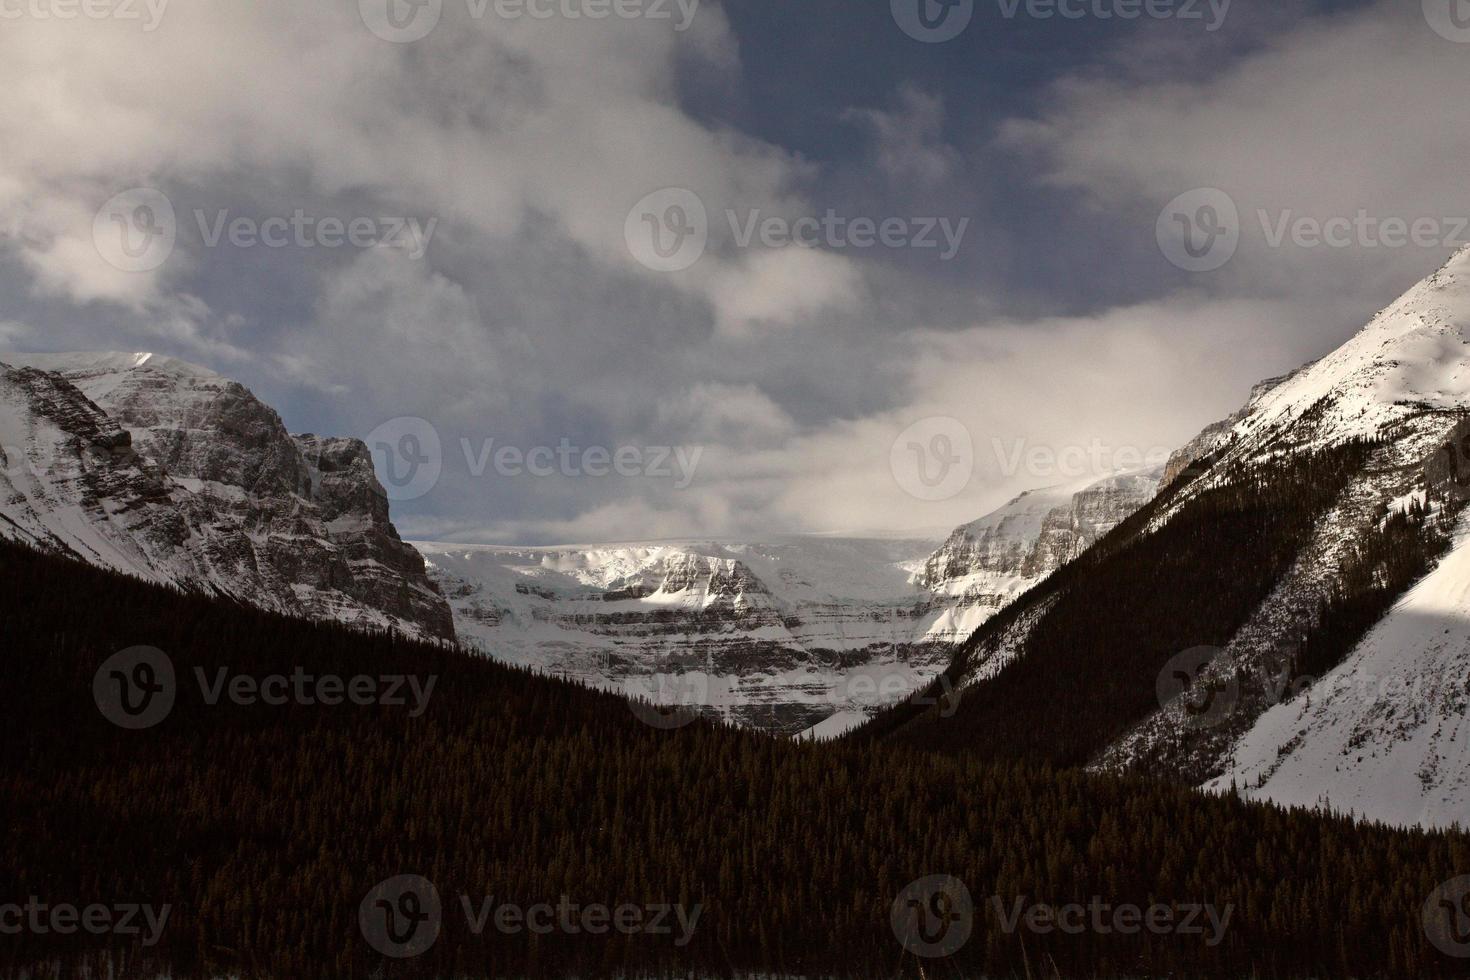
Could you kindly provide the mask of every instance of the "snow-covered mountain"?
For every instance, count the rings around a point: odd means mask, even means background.
[[[239,384],[198,366],[148,353],[0,354],[0,534],[147,579],[227,595],[276,611],[437,639],[453,639],[453,622],[447,604],[425,574],[422,557],[398,538],[366,447],[357,440],[288,435],[278,415]]]
[[[926,683],[947,666],[955,643],[1146,500],[1158,474],[1113,477],[1026,494],[942,542],[935,538],[793,537],[758,543],[702,542],[527,548],[401,542],[366,448],[359,440],[288,434],[278,415],[241,385],[204,368],[150,353],[0,354],[0,534],[152,580],[232,596],[273,610],[440,639],[458,638],[500,659],[653,700],[687,700],[733,722],[792,733],[821,722],[838,732]]]
[[[451,602],[460,638],[495,658],[651,700],[685,702],[736,723],[790,733],[839,711],[877,707],[880,695],[895,700],[944,669],[959,628],[948,605],[911,581],[934,541],[800,537],[767,543],[675,542],[535,548],[416,543],[428,561],[431,575]]]
[[[996,610],[1079,554],[1154,496],[1162,474],[1161,467],[1152,470],[1120,473],[1098,480],[1094,475],[1070,483],[1023,493],[991,514],[956,529],[944,544],[927,559],[917,581],[922,586],[947,595],[962,596],[977,606]]]
[[[1202,432],[1168,462],[1160,494],[1144,507],[1128,539],[1107,544],[1116,555],[1145,554],[1145,541],[1184,517],[1200,561],[1239,568],[1239,554],[1278,554],[1254,541],[1235,541],[1235,527],[1291,527],[1291,546],[1260,600],[1238,610],[1225,602],[1191,604],[1196,644],[1219,644],[1219,652],[1188,685],[1209,693],[1217,710],[1203,723],[1195,699],[1160,695],[1161,706],[1092,748],[1096,770],[1131,771],[1291,804],[1321,804],[1381,820],[1429,824],[1470,823],[1470,781],[1464,737],[1470,730],[1470,543],[1463,509],[1470,472],[1470,252],[1463,251],[1380,313],[1336,351],[1287,375],[1256,385],[1245,408]],[[1005,692],[1022,675],[1058,693],[1028,691],[1034,704],[1057,704],[1079,696],[1065,670],[1016,665],[1033,656],[1038,664],[1106,664],[1123,653],[1105,646],[1065,652],[1046,637],[1090,638],[1089,623],[1122,636],[1116,611],[1085,601],[1102,586],[1085,573],[1037,592],[980,631],[952,672],[958,684]],[[1324,503],[1313,502],[1300,523],[1237,518],[1211,501],[1267,499],[1219,495],[1220,489],[1262,486],[1326,450],[1341,463]],[[1156,595],[1130,593],[1126,620],[1169,622],[1173,597],[1165,587]],[[1155,676],[1125,677],[1113,690],[1128,701],[1170,688],[1172,661]],[[1303,649],[1323,649],[1326,637],[1345,646],[1308,674]],[[1410,559],[1423,580],[1410,588],[1391,574],[1389,562]],[[973,714],[962,723],[971,733],[1005,726],[1004,719]],[[1357,625],[1362,608],[1391,608],[1381,622]],[[971,696],[986,711],[1006,711],[993,697]],[[1191,583],[1208,581],[1210,569],[1192,569]]]
[[[1470,253],[1468,248],[1388,307],[1336,351],[1288,375],[1257,385],[1243,410],[1204,431],[1169,462],[1165,479],[1172,481],[1193,467],[1202,474],[1148,514],[1150,527],[1162,527],[1195,496],[1245,465],[1290,459],[1309,450],[1365,439],[1373,441],[1363,463],[1319,520],[1287,572],[1196,683],[1239,686],[1238,701],[1220,722],[1198,731],[1184,698],[1165,706],[1099,755],[1096,768],[1173,772],[1186,780],[1285,803],[1321,804],[1386,821],[1433,824],[1470,823],[1466,738],[1470,691],[1470,551],[1460,489],[1470,471],[1464,420],[1470,413]],[[1281,677],[1282,657],[1322,627],[1323,604],[1343,589],[1344,568],[1362,545],[1381,534],[1387,515],[1416,501],[1429,510],[1423,534],[1451,537],[1448,554],[1331,670],[1320,677]]]
[[[494,657],[655,700],[684,700],[734,722],[785,732],[839,733],[928,682],[948,665],[954,647],[993,614],[1149,499],[1158,478],[1153,474],[1122,475],[1024,494],[976,523],[960,528],[936,549],[934,540],[801,536],[762,542],[687,542],[530,548],[416,542],[453,609],[459,636]]]

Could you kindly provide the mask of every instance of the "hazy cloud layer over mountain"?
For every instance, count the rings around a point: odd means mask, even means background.
[[[438,27],[410,44],[375,36],[371,4],[172,0],[151,19],[42,17],[26,6],[0,32],[0,342],[18,349],[124,348],[172,353],[237,377],[282,409],[291,428],[367,435],[398,416],[429,419],[443,446],[438,483],[395,507],[406,533],[420,537],[536,541],[830,529],[945,527],[973,518],[1019,490],[1068,478],[1024,453],[1037,446],[1092,467],[1180,443],[1239,404],[1251,383],[1330,349],[1448,255],[1456,217],[1470,215],[1464,180],[1470,47],[1435,32],[1418,4],[1294,4],[1269,12],[1233,6],[1217,31],[1181,21],[1051,22],[1047,44],[1073,44],[1068,59],[1027,55],[1038,24],[981,2],[966,33],[939,47],[905,37],[882,4],[814,3],[764,23],[713,3],[661,5],[669,19],[508,18],[461,0],[444,0]],[[1240,246],[1220,270],[1190,274],[1169,264],[1155,237],[1161,208],[1199,186],[1222,189],[1239,211]],[[961,420],[974,445],[973,478],[945,500],[925,501],[892,472],[895,438],[934,415]],[[654,272],[628,247],[645,197],[670,186],[692,190],[708,214],[708,249],[687,270]],[[109,199],[135,187],[157,188],[174,210],[177,244],[157,268],[126,272],[103,258]],[[820,249],[740,243],[765,218],[826,217],[900,220],[910,238],[930,218],[936,248],[851,247],[852,227]],[[577,454],[540,477],[492,462],[505,447],[638,449],[638,476],[586,476],[600,458]],[[282,247],[246,244],[228,225],[296,214],[309,222]],[[1299,217],[1353,221],[1344,244],[1309,245],[1291,230]],[[370,246],[335,245],[323,218],[371,220]],[[1391,220],[1439,222],[1421,244],[1381,245]],[[816,79],[794,40],[849,53]],[[1060,78],[1045,65],[1090,65]],[[938,74],[933,59],[974,66]]]

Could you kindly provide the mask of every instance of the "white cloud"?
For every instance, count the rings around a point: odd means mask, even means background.
[[[690,186],[717,210],[747,201],[788,201],[797,163],[777,148],[696,122],[677,107],[673,85],[680,61],[693,59],[707,72],[731,72],[735,47],[719,7],[704,4],[691,29],[678,34],[665,22],[612,20],[593,24],[487,17],[476,20],[451,3],[438,30],[414,45],[391,45],[372,35],[359,20],[355,4],[304,4],[283,0],[228,5],[179,1],[159,29],[148,34],[121,23],[19,19],[0,36],[0,141],[9,149],[0,164],[0,213],[15,215],[0,231],[36,273],[38,287],[83,301],[106,299],[138,308],[167,289],[199,243],[183,239],[163,271],[122,274],[106,265],[91,244],[92,218],[106,198],[131,186],[157,185],[170,190],[183,213],[198,202],[210,210],[233,203],[232,185],[247,183],[272,189],[271,213],[288,212],[309,195],[354,194],[374,210],[388,206],[509,241],[532,215],[550,216],[575,243],[602,262],[638,272],[620,234],[629,206],[660,186]]]
[[[820,249],[794,245],[783,248],[757,249],[716,273],[710,288],[710,298],[715,310],[719,329],[732,335],[747,335],[762,325],[789,326],[824,310],[841,310],[859,303],[864,286],[862,276],[849,258]]]
[[[0,344],[7,348],[14,347],[27,338],[33,336],[33,330],[28,325],[14,321],[0,320]]]
[[[1109,451],[1098,477],[1111,470],[1109,459],[1132,465],[1130,457],[1183,444],[1207,421],[1229,414],[1243,402],[1249,382],[1299,363],[1292,330],[1305,314],[1288,303],[1216,300],[1184,295],[1170,300],[1107,311],[1101,315],[1030,322],[990,322],[959,333],[911,333],[914,356],[901,408],[811,428],[777,448],[739,454],[708,453],[700,473],[699,491],[731,500],[732,529],[745,531],[765,520],[784,530],[859,530],[950,527],[974,519],[1023,490],[1075,480],[1062,463],[1052,471],[1009,467],[1018,446],[1055,452],[1099,446]],[[890,453],[895,439],[912,424],[934,415],[956,418],[969,430],[974,447],[974,475],[965,490],[949,500],[931,503],[910,497],[891,470]],[[1245,333],[1264,339],[1253,346],[1238,342]]]
[[[661,431],[679,432],[684,439],[692,443],[710,443],[742,449],[779,445],[795,432],[795,424],[790,415],[754,384],[732,385],[716,382],[700,382],[660,399],[658,406],[658,425]]]
[[[893,110],[849,109],[844,118],[859,124],[869,131],[874,141],[874,160],[879,170],[891,179],[936,184],[951,177],[960,161],[957,152],[945,142],[943,135],[944,113],[943,102],[938,96],[926,93],[912,84],[906,84],[899,89],[896,106]]]
[[[734,248],[721,227],[726,209],[792,218],[813,213],[806,192],[824,173],[795,153],[694,117],[680,106],[681,71],[739,82],[738,44],[718,7],[706,2],[688,33],[645,22],[458,21],[464,7],[448,3],[441,28],[417,45],[386,44],[363,28],[353,4],[174,2],[155,33],[112,23],[14,21],[0,35],[0,251],[18,260],[42,313],[15,314],[34,329],[0,328],[5,343],[159,347],[286,388],[311,427],[326,419],[360,435],[399,414],[430,418],[446,437],[446,476],[436,493],[396,512],[410,535],[555,540],[953,526],[1048,478],[1003,471],[994,446],[1176,445],[1241,402],[1250,383],[1325,352],[1439,260],[1426,252],[1270,250],[1250,231],[1231,265],[1163,298],[1080,316],[927,328],[922,309],[993,309],[992,296],[932,304],[933,282],[834,250]],[[1157,48],[1138,72],[1070,78],[1048,96],[1038,119],[1013,121],[1001,145],[1034,161],[1038,175],[1151,242],[1158,208],[1180,191],[1207,184],[1228,189],[1249,220],[1257,207],[1326,216],[1367,208],[1408,217],[1470,211],[1458,174],[1470,148],[1470,105],[1454,97],[1466,54],[1387,2],[1367,10],[1281,28],[1233,63],[1220,49],[1201,73],[1185,48]],[[124,273],[104,263],[90,239],[96,207],[125,186],[164,187],[189,223],[193,207],[286,213],[296,206],[441,220],[429,258],[416,262],[390,249],[270,257],[203,252],[188,234],[155,273]],[[698,445],[705,451],[690,487],[659,479],[488,480],[466,475],[458,438],[518,444]],[[884,107],[847,114],[872,137],[870,170],[937,195],[961,184],[965,168],[938,97],[909,86]],[[628,255],[622,232],[629,207],[652,191],[673,185],[697,192],[712,216],[710,250],[686,273],[654,274]],[[979,454],[969,489],[941,504],[910,498],[889,471],[892,440],[911,423],[938,414],[962,420]],[[1181,282],[1159,256],[1160,280]]]
[[[1231,195],[1242,214],[1242,243],[1229,267],[1200,281],[1220,292],[1334,296],[1345,290],[1376,301],[1412,283],[1451,253],[1447,248],[1270,248],[1258,214],[1265,210],[1273,224],[1284,213],[1322,220],[1359,214],[1406,219],[1470,214],[1470,195],[1461,176],[1470,151],[1470,101],[1454,96],[1463,86],[1467,50],[1431,32],[1417,4],[1384,0],[1357,11],[1320,16],[1270,35],[1256,50],[1217,72],[1199,73],[1188,50],[1176,51],[1173,65],[1154,64],[1141,81],[1123,73],[1074,75],[1055,86],[1039,119],[1013,121],[1003,132],[1003,143],[1038,160],[1048,181],[1083,192],[1090,205],[1149,234],[1160,209],[1177,194],[1198,187],[1218,187]]]

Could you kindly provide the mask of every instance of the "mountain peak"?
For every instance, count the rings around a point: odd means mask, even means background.
[[[221,379],[220,375],[208,368],[175,357],[148,352],[100,351],[77,351],[79,352],[0,353],[0,360],[15,367],[28,367],[75,376],[95,376],[124,374],[139,370],[176,377],[209,380]]]
[[[1256,384],[1246,405],[1232,416],[1210,426],[1171,459],[1164,482],[1175,478],[1188,463],[1228,447],[1230,457],[1240,459],[1260,458],[1282,448],[1324,447],[1353,439],[1377,437],[1393,425],[1423,415],[1461,412],[1470,401],[1470,248],[1462,248],[1435,272],[1412,287],[1335,350],[1291,373]]]
[[[243,386],[195,364],[145,352],[0,354],[0,482],[0,533],[143,577],[236,596],[277,611],[444,639],[454,637],[450,608],[426,577],[422,557],[399,539],[366,448],[358,440],[290,436],[277,413]]]
[[[1235,428],[1241,436],[1293,424],[1317,403],[1323,402],[1323,422],[1313,441],[1334,441],[1376,434],[1387,424],[1418,410],[1455,410],[1470,402],[1470,370],[1466,369],[1466,348],[1470,343],[1470,250],[1463,249],[1435,273],[1414,286],[1339,348],[1272,389],[1253,414]]]

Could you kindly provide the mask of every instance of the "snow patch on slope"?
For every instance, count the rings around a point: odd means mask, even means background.
[[[1225,773],[1206,787],[1222,791],[1235,784],[1243,795],[1287,805],[1324,806],[1386,823],[1431,826],[1470,825],[1470,516],[1467,512],[1456,527],[1453,549],[1426,578],[1413,587],[1365,637],[1344,662],[1297,697],[1267,710],[1234,748]]]
[[[1374,317],[1370,323],[1332,353],[1275,383],[1216,441],[1223,443],[1233,438],[1256,451],[1265,449],[1288,428],[1294,428],[1293,448],[1336,443],[1357,437],[1376,437],[1403,417],[1427,410],[1459,411],[1470,407],[1470,250],[1469,246]]]

